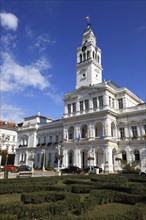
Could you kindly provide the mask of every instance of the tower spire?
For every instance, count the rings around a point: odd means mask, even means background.
[[[91,28],[91,24],[89,16],[85,16],[85,20],[87,21],[87,29],[90,29]]]

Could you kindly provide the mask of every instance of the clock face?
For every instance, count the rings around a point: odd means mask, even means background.
[[[83,53],[86,49],[86,46],[83,46],[82,49]]]

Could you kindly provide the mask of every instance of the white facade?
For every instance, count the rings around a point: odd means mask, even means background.
[[[76,91],[64,95],[64,118],[55,121],[39,115],[26,118],[22,126],[18,131],[18,146],[16,158],[16,165],[23,163],[37,167],[41,167],[41,159],[44,152],[45,152],[46,156],[45,160],[47,165],[49,160],[49,162],[52,167],[56,166],[55,154],[58,152],[58,147],[61,143],[63,156],[62,162],[64,166],[74,165],[83,168],[90,165],[94,165],[102,167],[105,172],[112,173],[121,169],[120,158],[127,163],[130,162],[136,161],[141,170],[146,170],[146,104],[130,91],[126,88],[121,88],[111,81],[103,82],[102,79],[101,52],[100,48],[96,46],[96,39],[89,24],[83,35],[81,47],[80,46],[77,50],[76,83]],[[93,160],[89,160],[89,156]]]
[[[17,130],[18,126],[16,124],[9,122],[4,121],[0,121],[0,156],[1,154],[0,159],[0,165],[1,167],[1,162],[5,163],[5,161],[1,161],[2,159],[2,155],[4,151],[7,152],[7,162],[10,163],[14,163],[15,151],[15,150],[17,146]]]

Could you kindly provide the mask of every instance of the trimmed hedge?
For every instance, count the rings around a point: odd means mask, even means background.
[[[25,204],[34,203],[32,204],[37,204],[45,202],[56,202],[56,201],[65,199],[66,195],[65,193],[55,192],[36,192],[34,193],[26,193],[21,195],[21,201]]]

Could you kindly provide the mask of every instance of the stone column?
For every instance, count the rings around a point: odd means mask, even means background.
[[[113,161],[112,148],[109,146],[107,146],[105,150],[106,157],[105,168],[105,173],[113,173]]]

